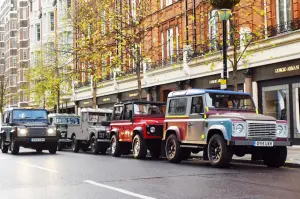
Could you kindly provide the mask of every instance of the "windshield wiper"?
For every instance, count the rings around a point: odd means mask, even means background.
[[[33,120],[42,119],[46,119],[44,117],[40,116],[41,117],[37,117]]]

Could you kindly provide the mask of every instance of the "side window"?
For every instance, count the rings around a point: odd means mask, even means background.
[[[88,121],[88,117],[87,113],[83,113],[82,116],[82,122],[87,122]]]
[[[123,106],[116,106],[115,108],[114,106],[113,116],[112,120],[121,120],[122,119],[121,116],[123,108]]]
[[[133,108],[132,104],[129,104],[125,106],[123,114],[123,118],[124,120],[128,120],[132,119],[133,111],[133,110],[132,106]]]
[[[169,109],[168,111],[169,115],[182,115],[186,114],[187,100],[186,98],[180,98],[178,99],[174,99],[170,100],[169,105]]]
[[[49,120],[50,125],[53,125],[53,118],[50,118],[50,122]]]
[[[191,110],[191,114],[199,114],[204,113],[203,101],[203,97],[201,96],[197,97],[193,97],[192,100]]]

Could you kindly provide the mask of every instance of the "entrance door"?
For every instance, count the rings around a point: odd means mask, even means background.
[[[293,96],[294,114],[293,113],[294,120],[294,138],[300,138],[300,83],[296,83],[294,84],[293,85]]]
[[[263,114],[266,115],[274,117],[278,120],[286,120],[290,123],[289,112],[290,108],[289,101],[289,87],[286,83],[286,85],[273,86],[267,87],[263,87],[262,90],[263,110]],[[291,126],[289,126],[289,129],[291,129]],[[290,134],[289,132],[289,136],[290,138]]]

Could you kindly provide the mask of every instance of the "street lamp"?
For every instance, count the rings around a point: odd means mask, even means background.
[[[222,9],[218,10],[219,19],[222,20],[223,28],[223,77],[220,83],[221,85],[221,89],[226,89],[227,87],[227,42],[227,21],[231,16],[232,13],[230,9]]]

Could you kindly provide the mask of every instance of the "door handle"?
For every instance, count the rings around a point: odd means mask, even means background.
[[[188,125],[190,128],[193,124],[194,123],[188,123]]]

